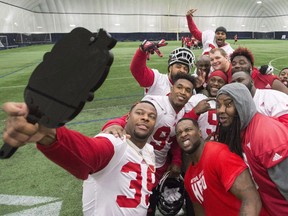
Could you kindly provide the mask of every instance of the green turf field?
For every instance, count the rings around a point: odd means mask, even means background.
[[[11,159],[0,161],[0,215],[18,212],[18,215],[56,215],[59,209],[61,216],[81,215],[82,209],[81,204],[82,182],[69,174],[43,157],[43,155],[35,149],[35,144],[30,144],[18,150]],[[132,103],[140,99],[143,94],[143,89],[140,88],[132,76],[129,69],[130,62],[133,55],[140,42],[119,42],[113,50],[114,56],[114,61],[107,79],[101,88],[95,93],[95,97],[93,101],[86,104],[82,112],[74,120],[67,124],[69,128],[77,130],[89,136],[93,136],[100,131],[101,127],[108,119],[120,116],[127,112]],[[43,54],[51,49],[52,45],[40,45],[0,51],[0,102],[1,106],[5,101],[23,101],[23,90],[32,71],[42,60]],[[255,57],[255,65],[258,66],[269,63],[273,65],[277,74],[281,68],[288,66],[288,55],[287,53],[288,41],[280,40],[240,40],[236,46],[231,42],[233,47],[244,46],[252,50]],[[164,55],[163,59],[153,54],[147,64],[152,68],[156,68],[163,73],[167,73],[167,61],[170,51],[179,46],[182,42],[168,41],[168,46],[160,48]],[[3,131],[5,114],[0,110],[0,131]],[[201,54],[201,50],[194,50],[196,57]],[[44,197],[49,197],[52,199],[40,200]]]

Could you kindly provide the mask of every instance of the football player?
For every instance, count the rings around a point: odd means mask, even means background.
[[[208,30],[203,32],[199,31],[199,30],[193,20],[193,14],[198,10],[196,9],[191,9],[187,11],[186,16],[187,21],[190,32],[196,39],[202,42],[203,46],[203,53],[201,54],[207,55],[211,49],[216,48],[222,48],[229,56],[233,51],[233,49],[230,44],[226,42],[227,32],[226,28],[225,28],[221,26],[217,28],[216,28],[215,32]]]
[[[218,141],[222,142],[228,145],[230,150],[246,160],[251,172],[253,178],[258,187],[258,191],[262,201],[263,206],[267,211],[269,215],[288,215],[288,187],[287,183],[288,163],[288,140],[287,127],[276,119],[260,114],[257,110],[251,94],[245,85],[238,83],[230,83],[222,87],[217,93],[216,101],[217,107],[217,114],[219,122]]]
[[[230,55],[230,59],[232,66],[231,74],[232,72],[232,74],[238,71],[242,71],[246,72],[250,74],[254,82],[255,87],[259,89],[272,89],[280,91],[285,93],[288,94],[288,88],[281,82],[277,76],[273,75],[264,75],[260,73],[258,69],[254,66],[254,57],[251,51],[248,49],[244,47],[239,47]]]
[[[148,204],[147,199],[151,193],[154,181],[155,165],[155,157],[152,145],[147,144],[147,140],[153,131],[157,117],[157,112],[153,104],[146,101],[142,101],[132,107],[126,119],[126,124],[125,129],[130,136],[129,140],[117,138],[109,134],[99,134],[93,138],[88,137],[65,127],[54,129],[46,128],[40,125],[28,123],[25,117],[28,113],[28,109],[25,103],[8,103],[4,104],[3,109],[8,115],[6,126],[3,136],[4,141],[15,147],[19,147],[29,142],[36,142],[39,150],[48,158],[78,178],[84,180],[88,177],[94,181],[93,187],[88,190],[84,190],[85,198],[89,198],[87,202],[83,199],[83,212],[85,216],[104,215],[143,216],[147,214]]]
[[[283,84],[287,87],[288,87],[288,68],[284,68],[280,71],[279,76],[279,78]]]
[[[239,156],[229,150],[228,146],[222,143],[211,141],[206,141],[203,139],[197,122],[191,119],[183,118],[176,124],[176,132],[177,140],[183,151],[190,157],[191,163],[186,173],[184,181],[186,190],[189,195],[194,207],[195,215],[225,215],[229,216],[245,214],[252,215],[259,215],[261,207],[261,201],[246,164]]]
[[[249,73],[244,72],[240,71],[235,73],[232,76],[232,82],[238,82],[244,84],[248,89],[250,91],[256,106],[257,111],[267,116],[270,116],[275,117],[281,122],[287,126],[288,126],[288,95],[282,92],[271,89],[257,89],[254,85],[254,83]]]

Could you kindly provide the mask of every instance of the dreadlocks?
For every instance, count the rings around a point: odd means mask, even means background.
[[[235,116],[230,126],[229,127],[225,127],[219,122],[216,129],[216,137],[214,137],[214,139],[222,143],[223,143],[227,144],[231,152],[233,152],[237,154],[241,157],[243,158],[242,152],[241,141],[241,129],[240,131],[241,126],[241,122],[239,116],[237,116],[239,115]]]

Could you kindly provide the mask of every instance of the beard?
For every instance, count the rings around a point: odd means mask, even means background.
[[[134,129],[133,134],[134,138],[138,140],[144,140],[148,138],[151,134],[152,132],[145,134],[143,134],[136,132]]]

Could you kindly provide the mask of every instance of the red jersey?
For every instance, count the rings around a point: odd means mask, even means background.
[[[229,191],[235,180],[247,167],[244,161],[237,155],[229,150],[228,145],[216,142],[210,141],[205,143],[204,149],[200,161],[195,165],[190,165],[186,173],[184,183],[185,183],[185,187],[192,201],[200,203],[203,207],[207,216],[211,215],[216,216],[214,215],[228,216],[239,215],[241,203],[240,200]]]
[[[265,75],[261,74],[257,68],[253,68],[253,70],[251,76],[254,82],[254,86],[259,89],[272,89],[272,86],[275,79],[280,79],[276,76],[274,75]]]
[[[259,187],[258,190],[262,199],[262,204],[269,214],[277,216],[288,215],[288,202],[281,194],[274,183],[269,176],[267,169],[268,169],[280,163],[288,157],[288,138],[287,127],[278,121],[276,120],[271,120],[271,118],[258,113],[252,118],[244,133],[242,140],[242,146],[244,154],[244,158],[246,158],[254,179]],[[287,175],[287,173],[283,173],[283,175]]]

